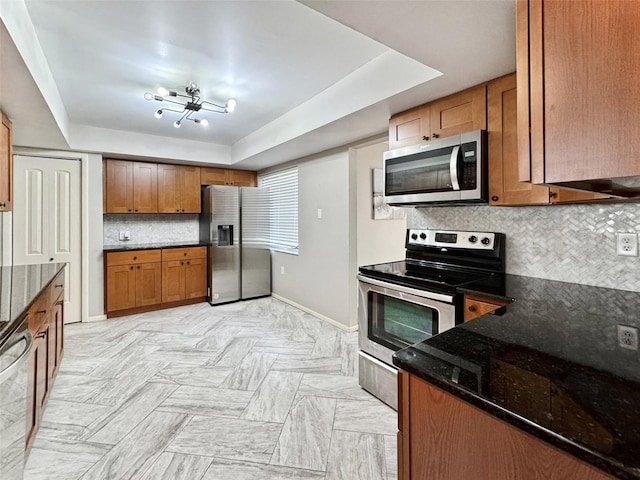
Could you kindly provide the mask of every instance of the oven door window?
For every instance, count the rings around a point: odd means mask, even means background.
[[[429,306],[421,305],[374,292],[369,292],[369,313],[368,317],[369,323],[369,330],[368,335],[371,340],[396,351],[409,345],[420,342],[438,333],[438,310]]]

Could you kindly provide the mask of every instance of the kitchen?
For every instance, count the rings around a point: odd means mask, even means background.
[[[313,155],[299,164],[300,218],[300,251],[298,256],[275,253],[273,257],[273,292],[353,332],[357,324],[355,276],[359,265],[389,261],[404,257],[404,227],[401,221],[368,222],[368,213],[360,219],[349,212],[371,207],[369,191],[354,189],[352,185],[370,183],[370,166],[359,171],[364,155],[379,156],[386,149],[379,134],[370,144],[357,143],[355,149],[340,148],[324,153],[294,149],[300,153],[289,160]],[[431,208],[409,209],[406,225],[412,228],[455,229],[468,230],[471,223],[476,230],[504,232],[508,240],[507,273],[619,288],[621,278],[631,290],[637,290],[637,275],[631,265],[635,258],[615,256],[615,232],[636,232],[634,205],[611,204],[585,205],[502,208],[481,206],[457,208]],[[102,249],[103,245],[102,198],[92,194],[101,190],[102,167],[94,152],[86,155],[87,174],[85,192],[91,191],[85,213],[87,281],[82,283],[93,286],[90,296],[87,291],[84,318],[103,316]],[[514,71],[513,53],[507,65],[497,66],[487,60],[482,73],[473,72],[465,85],[445,85],[443,79],[435,79],[430,91],[419,100],[399,98],[392,110],[383,115],[372,132],[384,132],[390,114],[399,112]],[[96,138],[96,131],[77,129],[77,151],[117,152],[124,140],[110,136],[107,130],[99,141],[100,148],[81,143]],[[406,82],[412,73],[425,82],[426,72],[411,70],[415,65],[402,65],[386,53],[379,59],[381,68],[391,61],[396,72],[407,69]],[[180,143],[173,140],[164,145],[164,155],[150,155],[157,158],[179,158]],[[496,10],[513,22],[515,10],[509,2],[496,2]],[[497,58],[500,48],[515,48],[503,39],[515,37],[512,23],[510,36],[502,38],[490,49]],[[463,64],[473,64],[467,56],[474,53],[466,50],[447,56]],[[348,128],[342,128],[335,140],[337,146],[351,143],[343,137]],[[373,241],[383,246],[368,257],[363,254]],[[344,21],[353,23],[348,14],[355,15],[345,7]],[[392,223],[397,232],[383,239]],[[459,24],[464,12],[453,8]],[[194,144],[193,158],[198,161],[200,152]],[[334,14],[329,3],[326,13],[333,18]],[[585,258],[597,258],[598,262],[581,261]],[[256,135],[256,144],[266,140]],[[223,150],[213,150],[223,159]],[[378,235],[364,236],[374,229]],[[245,149],[250,149],[248,142],[240,144]],[[151,87],[145,84],[139,95]],[[20,141],[17,145],[38,145]],[[349,247],[335,249],[340,243]],[[14,125],[16,136],[20,130]],[[3,21],[8,21],[4,10]]]

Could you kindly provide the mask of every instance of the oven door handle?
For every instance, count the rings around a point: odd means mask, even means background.
[[[441,294],[425,290],[421,290],[403,286],[401,285],[385,282],[377,280],[358,274],[357,279],[361,282],[384,288],[387,288],[396,291],[424,298],[453,304],[454,298],[452,295]]]

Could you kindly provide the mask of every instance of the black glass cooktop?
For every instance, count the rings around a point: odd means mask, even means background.
[[[492,272],[467,269],[449,265],[410,259],[405,260],[360,267],[360,273],[365,276],[397,284],[415,288],[432,290],[447,293],[456,293],[456,288],[476,282],[484,281],[498,275]]]

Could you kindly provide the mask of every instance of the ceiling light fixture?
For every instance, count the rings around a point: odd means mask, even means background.
[[[191,116],[194,112],[207,111],[217,113],[230,113],[235,110],[237,103],[235,99],[229,99],[225,105],[221,105],[201,99],[198,85],[194,82],[190,82],[185,89],[186,95],[161,87],[157,89],[157,95],[147,91],[143,97],[149,101],[153,101],[166,102],[181,106],[182,110],[167,108],[161,108],[154,113],[155,118],[162,118],[164,112],[167,111],[177,113],[182,115],[179,120],[174,121],[173,126],[179,129],[182,121],[186,119],[203,126],[207,126],[209,122],[204,118],[192,118]]]

